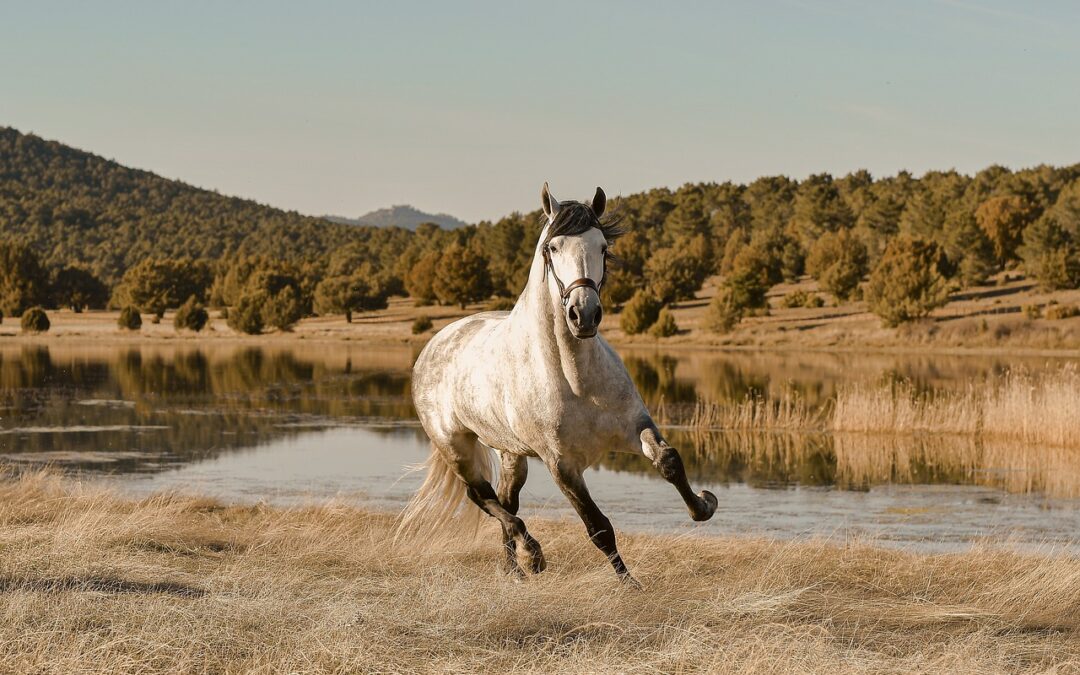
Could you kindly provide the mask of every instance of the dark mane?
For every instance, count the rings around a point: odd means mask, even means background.
[[[547,240],[559,236],[572,236],[581,234],[594,227],[601,231],[609,243],[626,233],[625,229],[619,225],[619,217],[602,220],[595,215],[590,205],[574,201],[561,202],[561,208],[550,226]]]

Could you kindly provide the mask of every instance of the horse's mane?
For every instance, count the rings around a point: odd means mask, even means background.
[[[547,240],[557,236],[572,236],[581,234],[594,227],[601,231],[609,244],[628,231],[619,224],[620,218],[616,216],[603,219],[597,217],[590,205],[581,202],[571,201],[561,202],[559,211],[549,228]]]

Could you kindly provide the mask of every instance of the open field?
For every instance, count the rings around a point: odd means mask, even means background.
[[[681,333],[662,340],[647,335],[625,336],[614,313],[603,325],[603,335],[614,344],[639,346],[662,345],[669,348],[864,350],[902,350],[964,352],[1080,353],[1080,316],[1066,319],[1028,318],[1023,311],[1027,306],[1080,305],[1080,290],[1043,293],[1032,282],[1021,279],[955,293],[949,304],[935,311],[931,319],[892,329],[883,328],[879,319],[860,302],[817,308],[783,308],[782,297],[795,291],[816,292],[817,283],[807,278],[797,284],[782,284],[771,289],[769,316],[745,318],[730,335],[713,335],[702,327],[708,304],[716,289],[716,279],[708,280],[696,299],[678,304],[673,311]],[[74,339],[140,341],[188,341],[212,339],[239,341],[309,340],[354,341],[377,345],[423,344],[433,334],[412,335],[411,326],[416,316],[425,315],[432,319],[435,331],[462,316],[485,310],[486,304],[474,304],[465,309],[443,306],[414,307],[410,298],[393,298],[388,309],[355,316],[351,325],[340,316],[305,318],[291,332],[249,336],[232,331],[218,313],[212,311],[210,324],[202,333],[178,332],[173,328],[171,311],[160,324],[153,324],[146,315],[142,329],[135,334],[116,328],[117,311],[93,311],[77,314],[65,310],[49,312],[53,327],[46,335],[20,336],[17,320],[6,317],[0,327],[0,338],[24,340]]]
[[[871,543],[779,542],[759,539],[623,536],[623,550],[645,590],[622,588],[576,524],[537,522],[533,527],[549,558],[549,571],[518,585],[497,574],[495,532],[449,551],[390,545],[393,517],[333,505],[285,510],[256,506],[225,506],[203,499],[162,495],[136,503],[53,476],[29,475],[0,482],[0,618],[0,654],[7,672],[368,672],[372,671],[543,672],[563,671],[956,672],[1080,672],[1080,560],[1050,551],[1035,556],[981,546],[960,554],[924,555],[875,548]]]

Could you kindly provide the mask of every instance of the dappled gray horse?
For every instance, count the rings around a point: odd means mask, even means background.
[[[545,183],[541,197],[547,220],[534,254],[526,287],[511,312],[484,312],[458,320],[442,330],[425,346],[413,369],[413,394],[417,414],[433,445],[424,483],[404,512],[401,532],[436,529],[452,520],[464,496],[501,524],[508,572],[521,576],[516,549],[520,545],[534,574],[546,567],[541,548],[518,516],[519,493],[527,477],[527,457],[540,457],[584,522],[588,535],[624,580],[633,581],[619,553],[611,523],[591,499],[582,472],[610,451],[645,454],[664,478],[675,486],[696,521],[711,518],[718,502],[711,492],[695,494],[688,483],[680,456],[660,435],[619,356],[597,332],[603,313],[600,296],[611,242],[622,232],[614,224],[601,221],[607,199],[599,187],[591,204],[556,201]],[[492,485],[491,448],[500,455],[498,491]],[[480,511],[464,507],[479,518]]]

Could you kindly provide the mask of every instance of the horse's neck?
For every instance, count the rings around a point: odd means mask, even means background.
[[[511,315],[513,331],[524,343],[526,349],[544,361],[545,372],[552,374],[560,373],[575,394],[581,395],[586,393],[595,375],[595,367],[599,364],[601,356],[600,344],[597,338],[583,340],[573,337],[561,313],[552,309],[556,306],[550,286],[545,278],[543,256],[537,255],[534,259],[527,285]]]

